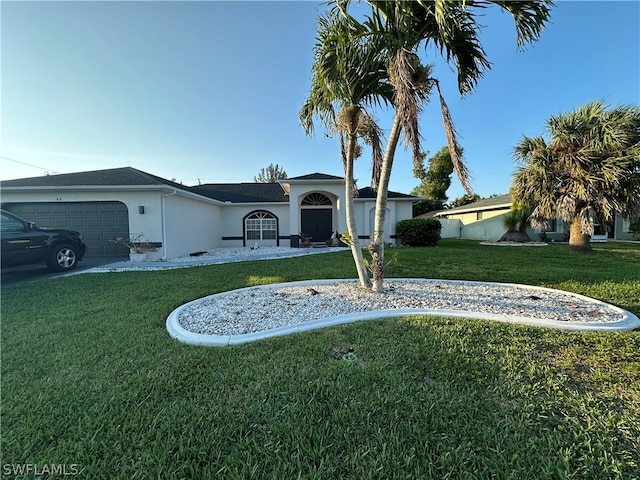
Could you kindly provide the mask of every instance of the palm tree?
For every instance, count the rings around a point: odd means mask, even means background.
[[[418,121],[422,103],[427,100],[431,88],[434,84],[438,91],[446,136],[454,168],[465,190],[470,194],[469,175],[462,157],[462,152],[457,140],[452,120],[437,81],[429,78],[428,70],[421,65],[416,52],[421,45],[427,46],[432,43],[437,47],[448,62],[454,62],[458,71],[458,87],[461,94],[471,93],[482,74],[491,66],[477,36],[480,27],[476,21],[474,10],[481,9],[493,4],[510,13],[515,21],[518,47],[537,39],[549,17],[551,1],[517,1],[467,0],[463,2],[447,0],[418,0],[412,1],[366,0],[372,8],[371,14],[362,25],[365,35],[379,38],[387,52],[389,77],[395,91],[393,103],[395,114],[379,176],[374,172],[374,178],[378,179],[374,234],[369,248],[373,255],[374,291],[382,290],[384,245],[383,240],[388,188],[393,161],[401,130],[404,130],[406,143],[412,148],[415,166],[420,166],[421,154]],[[347,11],[352,0],[334,0],[335,9],[351,22],[358,23]]]
[[[546,226],[549,219],[560,218],[571,223],[569,245],[574,250],[590,250],[590,240],[596,220],[612,222],[616,213],[632,218],[640,216],[640,106],[622,106],[610,109],[600,99],[578,108],[572,112],[552,116],[547,122],[548,141],[541,137],[524,137],[514,150],[514,157],[523,164],[513,176],[512,195],[532,208],[531,221],[533,226]]]
[[[312,71],[312,83],[309,96],[300,112],[300,121],[307,134],[312,134],[314,127],[313,121],[316,116],[324,124],[328,134],[336,133],[340,136],[341,153],[345,174],[345,209],[349,241],[361,285],[366,288],[371,288],[371,281],[367,272],[357,231],[353,202],[355,184],[353,172],[354,160],[360,156],[361,150],[358,138],[371,146],[374,165],[373,170],[378,170],[382,155],[379,128],[365,107],[390,101],[392,92],[386,80],[382,49],[373,45],[373,39],[358,38],[354,25],[331,11],[318,18],[318,39],[314,48],[314,65]]]

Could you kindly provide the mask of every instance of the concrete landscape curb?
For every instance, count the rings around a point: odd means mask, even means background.
[[[640,319],[630,312],[602,301],[571,292],[561,291],[582,301],[600,305],[613,310],[622,316],[621,320],[613,322],[579,322],[536,319],[524,316],[518,316],[469,311],[436,309],[396,309],[351,313],[252,333],[237,335],[212,335],[193,333],[182,327],[179,320],[181,312],[188,307],[205,301],[211,298],[235,292],[265,287],[287,287],[348,282],[353,282],[353,279],[331,279],[327,280],[315,280],[263,285],[225,292],[194,300],[183,305],[171,312],[166,321],[166,328],[171,337],[191,345],[219,347],[245,343],[272,337],[292,334],[332,326],[352,323],[357,321],[374,320],[384,318],[423,315],[432,315],[449,317],[482,319],[507,323],[552,328],[573,331],[629,331],[640,328]],[[560,291],[544,287],[508,283],[486,282],[463,282],[484,285],[496,285],[513,286],[530,289],[534,291]],[[442,283],[462,283],[454,280],[437,280]],[[412,278],[411,281],[426,282],[433,280]],[[409,280],[407,279],[388,279],[390,280]]]

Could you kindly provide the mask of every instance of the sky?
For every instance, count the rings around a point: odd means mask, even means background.
[[[314,1],[205,1],[182,2],[4,1],[0,3],[1,38],[0,180],[130,166],[185,185],[250,182],[266,166],[277,163],[291,177],[317,172],[343,176],[338,140],[327,135],[318,122],[314,136],[306,136],[297,116],[309,92],[317,16],[325,9],[322,3]],[[601,98],[611,106],[640,104],[640,1],[557,1],[541,40],[519,51],[511,16],[495,8],[487,9],[480,21],[483,27],[479,36],[492,65],[471,94],[462,97],[457,89],[456,71],[434,51],[421,51],[425,62],[434,65],[433,75],[439,79],[463,146],[475,193],[483,197],[507,193],[516,167],[512,150],[524,136],[544,135],[546,119]],[[446,142],[436,95],[421,113],[422,148],[433,156]],[[392,191],[408,193],[420,183],[413,175],[411,154],[401,146],[397,152],[390,183]],[[371,163],[366,150],[354,168],[359,187],[369,186]],[[386,134],[392,123],[391,111],[374,111],[374,116]],[[455,176],[447,195],[451,200],[465,194]],[[356,11],[367,12],[368,6],[360,3]]]

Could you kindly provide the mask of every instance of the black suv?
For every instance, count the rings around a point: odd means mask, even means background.
[[[45,262],[50,270],[59,272],[73,270],[84,256],[87,248],[79,233],[75,231],[55,229],[38,228],[33,222],[29,222],[7,211],[0,210],[1,220],[0,224],[1,244],[1,268]]]

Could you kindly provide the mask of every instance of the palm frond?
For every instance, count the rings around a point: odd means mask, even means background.
[[[462,150],[457,140],[457,136],[451,115],[445,100],[441,92],[438,81],[435,82],[439,97],[444,127],[452,162],[460,183],[468,194],[472,193],[470,182],[470,174],[466,165],[462,154]]]

